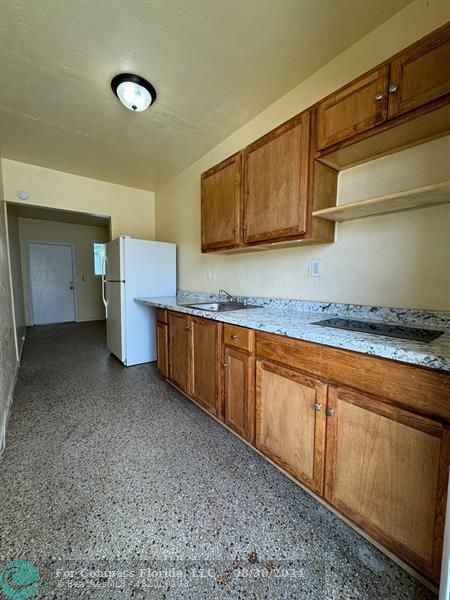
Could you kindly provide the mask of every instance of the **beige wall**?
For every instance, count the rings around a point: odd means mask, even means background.
[[[66,173],[6,159],[1,159],[4,176],[4,192],[6,201],[28,205],[48,207],[106,216],[110,216],[112,237],[123,235],[152,240],[155,234],[154,199],[153,192],[128,187]],[[17,190],[26,190],[30,197],[25,201],[17,199]]]
[[[18,217],[8,210],[7,215],[9,250],[11,277],[13,296],[14,315],[17,343],[18,355],[21,356],[26,329],[25,306],[24,302],[23,279],[21,262],[20,241],[19,226]]]
[[[448,232],[450,228],[450,205],[349,222],[338,225],[335,244],[225,256],[200,254],[200,173],[331,92],[441,25],[450,19],[450,3],[437,0],[416,0],[270,106],[176,177],[156,191],[156,229],[157,239],[178,243],[178,288],[191,290],[214,291],[222,287],[233,293],[329,301],[450,310],[450,289]],[[417,164],[421,165],[420,181],[438,177],[433,165],[439,153],[436,148],[440,143],[448,146],[448,140],[415,151],[412,157],[404,154],[354,169],[340,178],[340,201],[368,197],[375,193],[386,193],[402,185],[414,185]],[[321,278],[310,278],[308,268],[310,261],[316,258],[323,259],[323,274]],[[209,265],[213,275],[211,282],[206,280],[205,273]],[[426,150],[427,156],[424,163],[420,157]]]
[[[4,205],[2,171],[0,167],[0,453],[3,451],[6,423],[9,406],[12,398],[12,394],[18,366],[16,354],[15,337],[12,309],[10,280],[9,273],[6,227]]]
[[[93,242],[107,242],[110,234],[106,228],[26,218],[19,218],[19,227],[26,317],[27,324],[31,324],[27,241],[39,241],[71,243],[74,245],[75,291],[78,321],[100,320],[105,318],[105,312],[101,297],[101,278],[94,275],[93,266]]]

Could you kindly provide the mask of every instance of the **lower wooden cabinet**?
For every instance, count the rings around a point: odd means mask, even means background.
[[[443,373],[260,332],[215,321],[167,311],[167,324],[158,322],[158,367],[173,383],[291,475],[312,490],[382,545],[435,583],[439,582],[450,457],[450,439],[448,403],[450,399],[450,377]]]
[[[435,581],[439,578],[450,444],[449,431],[437,422],[344,388],[331,387],[329,392],[327,429],[325,499],[387,548]]]
[[[222,324],[208,319],[190,317],[191,343],[190,395],[205,408],[216,416],[220,416],[221,394],[221,356]]]
[[[190,352],[191,348],[190,323],[188,316],[180,313],[170,312],[168,314],[169,339],[168,350],[168,378],[179,388],[188,394],[190,390]]]
[[[160,372],[164,377],[168,377],[168,327],[166,323],[157,322],[156,326],[157,348],[157,367]]]
[[[323,488],[325,439],[327,392],[327,385],[318,380],[295,371],[265,361],[257,360],[256,367],[256,447],[284,469],[318,493],[322,493]]]
[[[253,356],[242,350],[230,347],[225,347],[224,354],[224,422],[239,435],[252,443],[254,442],[254,425],[255,421],[254,402],[254,376],[255,360]]]

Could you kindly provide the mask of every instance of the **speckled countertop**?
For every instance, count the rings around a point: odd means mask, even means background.
[[[259,308],[246,309],[219,313],[190,308],[187,304],[218,300],[217,295],[196,294],[182,291],[177,297],[160,297],[136,298],[136,301],[155,307],[163,308],[280,335],[372,355],[439,370],[450,372],[450,314],[445,312],[435,312],[354,305],[282,300],[274,300],[262,298],[237,298],[252,304],[264,304]],[[433,330],[445,331],[443,335],[428,343],[407,340],[313,325],[315,321],[331,317],[341,317],[368,320]]]

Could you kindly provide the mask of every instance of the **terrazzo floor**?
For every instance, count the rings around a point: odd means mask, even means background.
[[[103,322],[29,328],[8,429],[7,448],[0,469],[0,567],[14,559],[31,560],[42,575],[37,598],[74,599],[82,598],[253,599],[430,599],[436,597],[326,509],[163,380],[153,364],[126,368],[106,351]]]

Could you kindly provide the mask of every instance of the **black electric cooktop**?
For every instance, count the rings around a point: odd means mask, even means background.
[[[436,339],[444,332],[440,331],[433,331],[412,327],[400,326],[389,324],[367,321],[357,320],[342,318],[332,318],[315,322],[311,324],[321,326],[372,334],[415,341],[423,342],[427,343]]]

